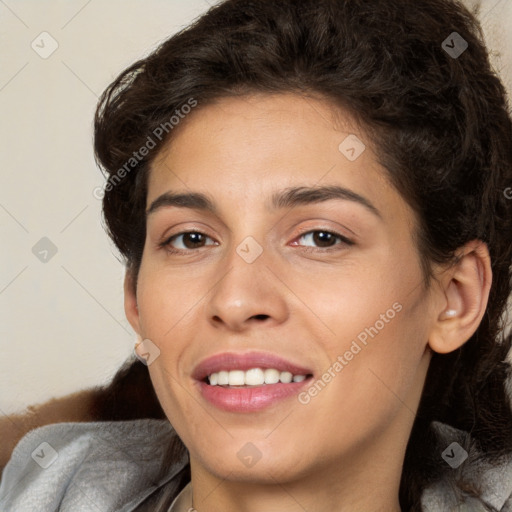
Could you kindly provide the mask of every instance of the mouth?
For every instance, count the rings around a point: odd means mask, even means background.
[[[301,389],[313,380],[313,372],[307,368],[288,361],[272,354],[260,353],[237,354],[231,353],[225,353],[206,359],[198,365],[192,375],[197,382],[203,399],[221,410],[233,412],[256,412],[299,393]]]

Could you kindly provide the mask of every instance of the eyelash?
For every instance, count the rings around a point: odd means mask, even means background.
[[[299,239],[309,234],[318,232],[325,233],[332,235],[342,242],[342,244],[335,244],[334,246],[323,248],[308,247],[304,248],[304,252],[329,252],[339,250],[337,246],[345,244],[345,245],[350,246],[354,245],[354,242],[337,232],[321,229],[317,229],[315,230],[309,230],[301,233],[296,237]],[[159,247],[165,249],[171,254],[186,255],[204,247],[202,247],[195,249],[176,249],[171,247],[170,244],[174,239],[182,235],[191,234],[198,234],[203,235],[211,239],[208,235],[199,231],[183,231],[175,234],[158,244]]]

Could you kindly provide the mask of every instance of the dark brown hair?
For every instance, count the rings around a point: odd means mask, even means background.
[[[452,471],[443,460],[430,422],[437,420],[468,432],[487,461],[495,461],[512,450],[512,413],[505,386],[511,366],[505,361],[512,339],[505,331],[506,302],[511,290],[512,236],[512,203],[503,192],[512,184],[512,121],[504,87],[491,66],[481,30],[475,16],[456,0],[300,0],[227,0],[214,7],[188,27],[161,44],[156,50],[121,73],[103,93],[95,117],[95,149],[97,161],[109,178],[102,206],[107,230],[120,252],[135,285],[144,247],[147,180],[151,162],[187,119],[175,125],[169,120],[194,99],[198,109],[217,99],[248,94],[292,92],[306,96],[321,97],[350,113],[367,131],[391,182],[417,214],[419,225],[415,235],[427,286],[431,280],[433,263],[451,264],[457,249],[474,239],[485,241],[490,251],[493,279],[486,314],[474,335],[460,348],[448,354],[433,353],[423,393],[406,451],[400,489],[400,502],[403,510],[420,510],[420,496],[425,487]],[[108,394],[115,397],[115,383],[134,375],[142,379],[147,397],[151,386],[145,366],[130,360],[114,381]],[[444,41],[455,31],[469,44],[466,50],[456,58],[443,48]],[[114,410],[104,406],[98,414],[104,418],[134,416],[133,401],[128,395],[125,404]],[[154,404],[139,415],[165,418],[153,393]],[[148,145],[148,136],[156,144],[145,157],[132,161],[134,151]],[[465,490],[478,496],[478,488]]]

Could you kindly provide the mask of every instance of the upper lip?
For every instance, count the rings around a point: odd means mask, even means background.
[[[227,352],[206,358],[199,363],[195,368],[192,374],[193,378],[200,381],[212,374],[223,370],[227,371],[234,370],[248,370],[254,368],[273,368],[280,371],[287,371],[295,375],[305,375],[312,374],[311,370],[293,363],[279,356],[270,353],[260,352],[241,353]]]

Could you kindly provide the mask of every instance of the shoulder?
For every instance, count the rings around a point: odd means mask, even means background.
[[[440,510],[462,510],[470,512],[475,512],[491,510],[504,512],[512,509],[512,453],[504,457],[498,462],[489,463],[475,447],[468,433],[440,422],[434,421],[432,426],[436,433],[440,442],[439,462],[446,465],[447,470],[444,478],[424,490],[421,501],[424,512],[432,512]],[[482,492],[478,498],[470,496],[464,492],[464,487],[473,485],[479,487]]]
[[[43,426],[30,431],[18,442],[7,465],[4,470],[0,484],[0,510],[22,512],[37,511],[75,511],[95,509],[108,510],[131,510],[126,504],[137,503],[170,480],[185,467],[189,460],[186,454],[166,467],[165,463],[166,448],[177,435],[168,420],[138,419],[127,421],[74,423],[61,423]]]

